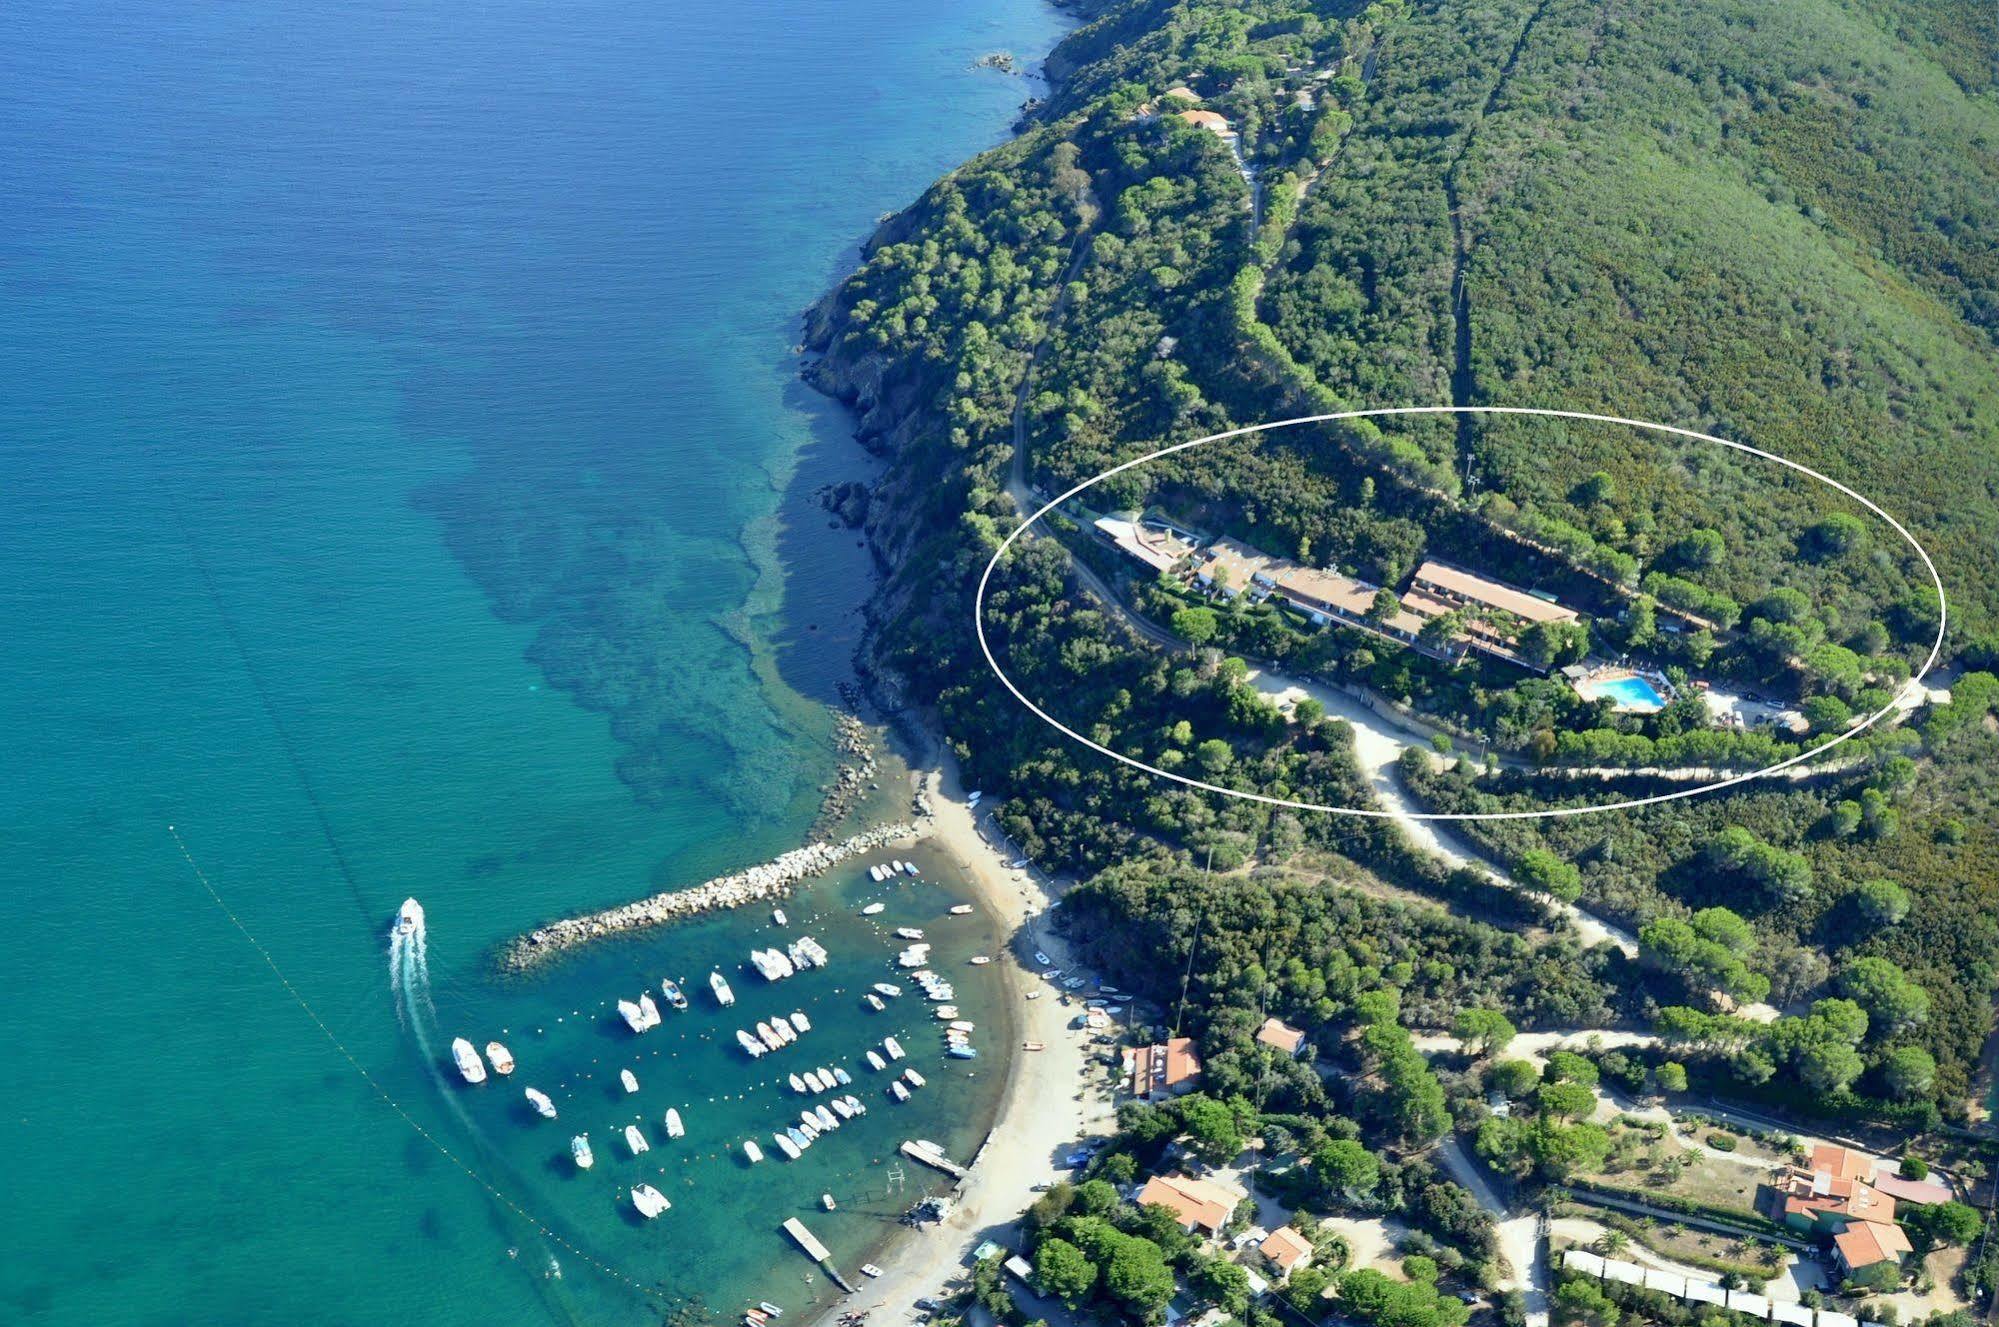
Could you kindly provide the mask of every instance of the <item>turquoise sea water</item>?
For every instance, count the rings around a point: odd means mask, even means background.
[[[1038,0],[538,4],[26,3],[0,13],[0,724],[0,924],[6,928],[9,1201],[0,1212],[0,1320],[49,1323],[653,1322],[659,1302],[564,1255],[561,1281],[541,1277],[550,1246],[512,1206],[647,1288],[731,1308],[745,1291],[803,1305],[802,1265],[774,1228],[827,1190],[864,1196],[901,1132],[969,1146],[998,1065],[945,1065],[930,1034],[918,1065],[935,1084],[894,1121],[877,1087],[868,1126],[747,1174],[722,1147],[795,1100],[705,1037],[732,1028],[707,1009],[649,1035],[636,1107],[604,1091],[612,1060],[636,1052],[601,1002],[745,956],[767,914],[728,916],[593,954],[513,989],[485,979],[489,947],[540,919],[708,876],[795,844],[831,762],[819,703],[844,674],[865,559],[810,503],[814,483],[852,467],[843,419],[794,384],[795,313],[837,275],[876,216],[1003,131],[1029,84],[969,65],[985,50],[1045,51],[1060,23]],[[857,1062],[862,1041],[893,1025],[854,997],[891,947],[841,910],[855,872],[796,906],[842,965],[765,994],[743,979],[744,1008],[805,1007],[819,1031],[756,1070]],[[425,901],[439,1034],[507,1035],[523,1068],[506,1090],[453,1088],[395,1011],[383,932],[407,894]],[[690,1116],[686,1148],[646,1158],[675,1177],[673,1223],[633,1226],[617,1198],[637,1170],[603,1132],[588,1184],[566,1166],[567,1132],[676,1104]],[[168,823],[325,1023],[421,1126],[493,1184],[495,1199],[382,1104],[207,900],[164,829]],[[887,1195],[805,1218],[844,1258],[886,1230]],[[560,1125],[534,1128],[509,1101],[529,1081],[559,1096]],[[883,919],[928,926],[947,898],[915,889]],[[987,943],[968,918],[956,948]]]

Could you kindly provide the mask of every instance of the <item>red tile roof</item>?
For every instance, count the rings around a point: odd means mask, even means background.
[[[1301,1233],[1289,1227],[1280,1227],[1270,1233],[1259,1246],[1259,1251],[1282,1271],[1288,1273],[1296,1266],[1309,1262],[1314,1252],[1312,1245]]]
[[[1871,1221],[1855,1221],[1833,1239],[1841,1259],[1849,1269],[1857,1270],[1886,1261],[1899,1261],[1900,1257],[1912,1251],[1912,1246],[1899,1226]]]
[[[1306,1035],[1303,1030],[1291,1027],[1275,1017],[1266,1019],[1256,1034],[1256,1041],[1275,1048],[1286,1054],[1295,1056],[1303,1043]]]
[[[1243,1195],[1219,1183],[1181,1175],[1150,1177],[1136,1199],[1140,1206],[1156,1203],[1166,1207],[1177,1215],[1184,1227],[1204,1229],[1218,1235]]]

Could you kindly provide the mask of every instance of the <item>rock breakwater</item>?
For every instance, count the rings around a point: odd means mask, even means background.
[[[809,843],[762,864],[682,890],[672,891],[584,916],[552,922],[508,943],[500,952],[499,967],[505,972],[521,973],[569,949],[612,935],[667,924],[689,916],[781,897],[800,881],[860,854],[920,836],[926,829],[925,819],[882,825],[836,843]]]

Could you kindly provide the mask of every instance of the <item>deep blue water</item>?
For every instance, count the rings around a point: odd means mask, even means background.
[[[657,1321],[660,1304],[698,1294],[724,1308],[781,1264],[802,1306],[801,1270],[773,1228],[832,1184],[865,1191],[894,1122],[788,1173],[773,1162],[745,1178],[724,1145],[781,1104],[704,1039],[730,1031],[711,1013],[646,1047],[681,1065],[646,1071],[645,1114],[698,1103],[677,1191],[674,1229],[626,1222],[607,1145],[588,1188],[561,1164],[568,1130],[610,1128],[630,1106],[601,1089],[627,1044],[589,1012],[656,977],[738,962],[766,917],[729,917],[590,956],[523,988],[487,980],[489,947],[539,919],[711,875],[795,844],[831,764],[821,703],[845,674],[866,559],[810,502],[813,485],[858,466],[839,414],[795,385],[796,313],[840,273],[876,217],[1003,132],[1030,84],[970,64],[988,49],[1040,54],[1061,29],[1041,0],[658,3],[197,3],[147,6],[22,0],[0,18],[0,924],[6,931],[9,1201],[0,1212],[0,1320],[55,1324]],[[561,1130],[531,1131],[499,1094],[444,1090],[390,996],[382,930],[405,894],[427,904],[439,1032],[516,1036],[526,1080],[566,1083]],[[852,987],[885,953],[840,913],[851,872],[806,905],[847,965],[797,994],[851,1067],[866,1027]],[[209,900],[164,829],[171,822],[237,916],[356,1058],[343,1061]],[[995,1075],[943,1074],[909,1128],[974,1131]],[[811,1222],[838,1252],[857,1255],[882,1230],[887,1198]],[[564,1240],[618,1272],[539,1276]],[[904,901],[912,918],[941,910],[950,883]],[[386,1106],[357,1069],[373,1076],[437,1145]]]

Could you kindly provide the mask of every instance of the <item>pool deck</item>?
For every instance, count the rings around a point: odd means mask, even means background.
[[[1573,682],[1576,693],[1586,700],[1613,699],[1615,711],[1622,713],[1655,713],[1663,709],[1673,699],[1673,687],[1661,676],[1622,666],[1601,668]],[[1633,681],[1640,683],[1650,691],[1655,699],[1651,701],[1629,699],[1611,690],[1616,684]]]

